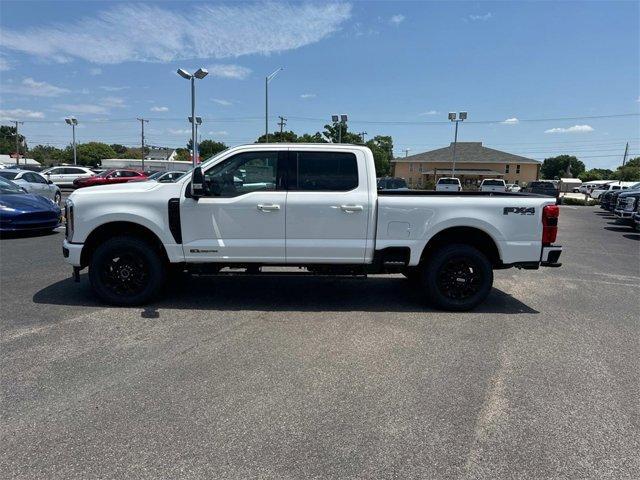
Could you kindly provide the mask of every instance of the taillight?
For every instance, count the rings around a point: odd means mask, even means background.
[[[558,227],[559,207],[555,205],[547,205],[543,207],[542,218],[543,229],[542,240],[543,245],[548,245],[554,243],[556,239]]]

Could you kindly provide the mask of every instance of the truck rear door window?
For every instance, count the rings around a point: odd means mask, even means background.
[[[348,191],[358,187],[358,173],[356,156],[352,153],[342,152],[291,152],[292,164],[292,171],[289,180],[289,189],[299,191]]]

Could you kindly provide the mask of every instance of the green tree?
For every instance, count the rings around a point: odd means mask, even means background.
[[[269,143],[294,143],[299,142],[297,134],[292,131],[283,131],[281,134],[280,130],[269,134]],[[256,141],[256,143],[266,143],[266,135],[262,134]]]
[[[116,158],[116,153],[109,145],[99,142],[87,142],[89,143],[77,144],[77,162],[81,165],[97,165],[101,160],[109,158]]]
[[[16,150],[16,128],[11,126],[2,125],[0,128],[0,154],[14,154]],[[27,145],[25,141],[25,137],[22,135],[18,135],[18,138],[20,154],[24,156],[27,149]]]
[[[110,146],[112,149],[116,154],[118,158],[131,158],[126,156],[126,151],[127,153],[128,149],[126,146],[119,144],[111,144]]]
[[[373,153],[377,176],[383,176],[388,175],[390,171],[393,148],[393,141],[391,136],[383,136],[379,135],[366,142],[366,146],[370,148]]]
[[[326,139],[333,143],[339,143],[341,140],[341,143],[358,144],[362,144],[362,139],[359,134],[352,133],[348,131],[348,124],[328,124],[324,126],[324,130],[323,134]]]
[[[541,167],[541,174],[543,179],[559,179],[567,176],[566,174],[567,166],[570,164],[571,177],[579,177],[585,170],[585,166],[583,162],[579,160],[574,156],[566,155],[557,156],[545,159]]]
[[[298,137],[297,140],[298,143],[327,143],[327,141],[320,132],[316,132],[315,134],[308,134],[306,133]]]
[[[52,146],[46,145],[38,145],[30,149],[29,156],[43,165],[55,165],[60,163],[64,158],[64,150]]]
[[[202,141],[198,145],[199,156],[202,162],[203,161],[218,153],[227,149],[228,147],[224,143],[215,141],[213,140],[207,139]],[[190,161],[190,153],[192,149],[192,142],[190,139],[187,144],[187,156]]]
[[[594,168],[584,172],[579,175],[579,179],[583,182],[587,182],[595,180],[607,180],[611,178],[613,171],[608,169],[602,169]]]
[[[179,161],[191,161],[190,155],[190,151],[188,149],[184,148],[177,148],[176,151],[176,160]]]
[[[611,177],[616,180],[627,181],[640,181],[640,157],[636,157],[627,161],[624,167],[620,167],[615,171]]]

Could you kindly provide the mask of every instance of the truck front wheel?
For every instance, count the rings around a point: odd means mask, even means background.
[[[485,255],[474,247],[463,244],[453,244],[439,249],[431,254],[424,267],[422,281],[431,302],[436,306],[445,310],[458,311],[466,311],[474,308],[485,299],[491,290],[493,282],[493,272],[491,264]]]
[[[121,236],[108,239],[97,248],[92,256],[89,266],[89,277],[91,285],[95,292],[104,302],[115,305],[128,306],[144,304],[155,297],[164,283],[166,272],[164,263],[154,248],[143,240],[134,237]]]

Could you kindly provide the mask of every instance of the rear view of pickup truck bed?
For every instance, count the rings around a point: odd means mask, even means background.
[[[296,266],[313,273],[360,275],[401,272],[423,291],[426,300],[442,309],[469,310],[483,301],[491,290],[494,269],[514,267],[533,269],[543,266],[557,266],[561,248],[554,245],[559,211],[552,198],[527,194],[399,191],[378,191],[373,156],[367,147],[341,144],[255,144],[228,149],[207,161],[174,183],[145,182],[87,188],[73,193],[66,204],[67,232],[62,251],[76,273],[87,266],[95,294],[108,303],[127,305],[146,303],[159,294],[168,271],[216,274],[231,266],[246,273],[260,273],[261,267],[271,265]]]

